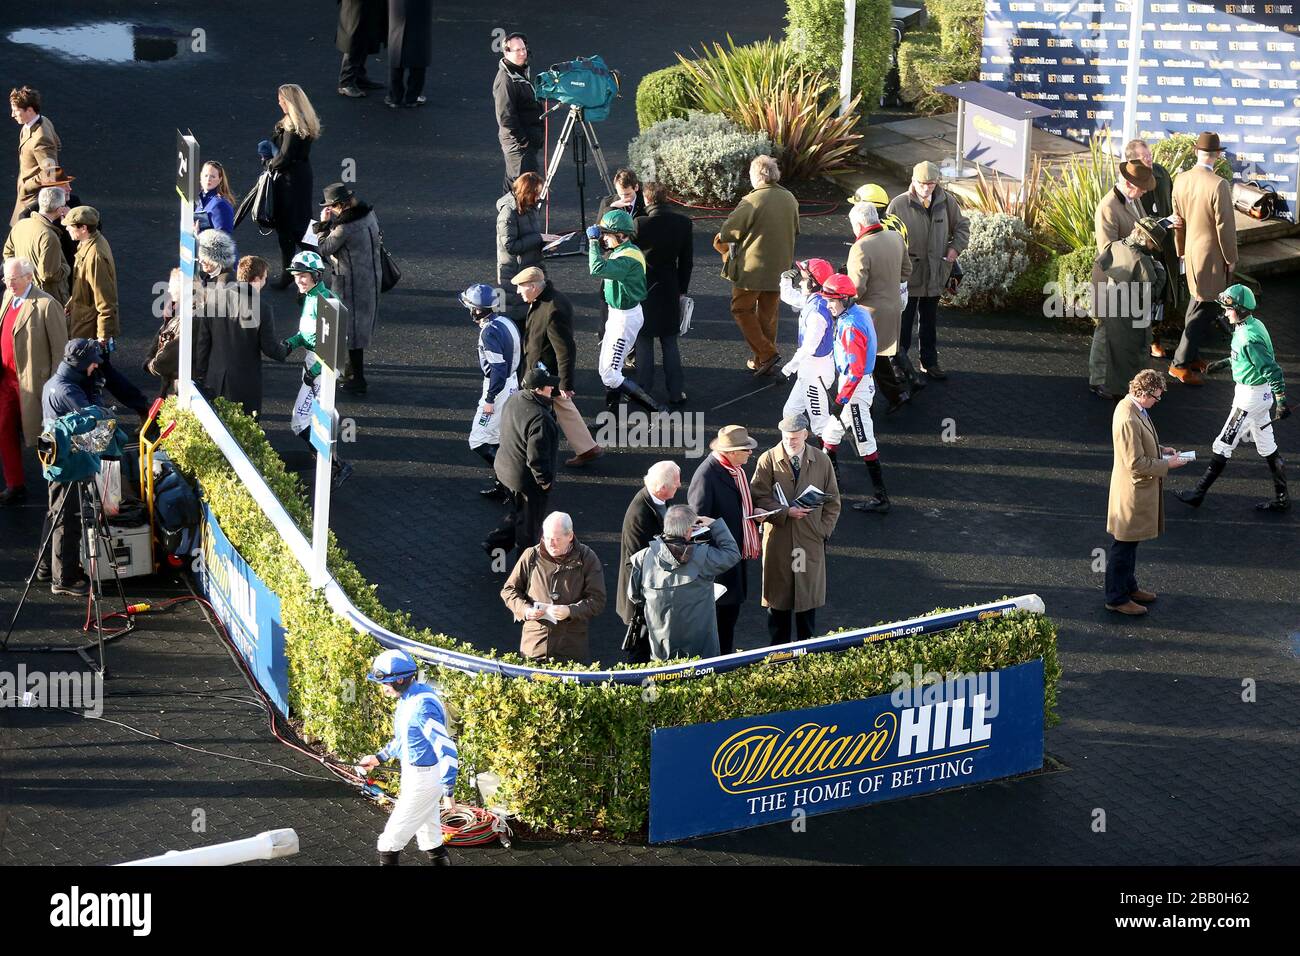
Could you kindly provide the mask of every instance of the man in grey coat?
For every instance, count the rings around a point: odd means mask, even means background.
[[[715,607],[715,577],[740,561],[740,550],[724,522],[701,516],[686,504],[669,507],[665,515],[663,535],[653,539],[648,547],[633,556],[627,594],[631,603],[644,605],[651,655],[656,661],[677,657],[716,657],[720,652]]]
[[[380,230],[372,207],[364,203],[344,183],[335,183],[326,187],[319,221],[312,226],[318,237],[320,255],[332,262],[334,269],[329,281],[329,288],[347,309],[348,360],[339,386],[345,391],[357,395],[366,395],[367,385],[364,373],[364,351],[369,345],[377,318],[382,277],[380,254]]]

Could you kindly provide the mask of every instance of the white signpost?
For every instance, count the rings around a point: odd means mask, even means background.
[[[325,587],[329,579],[327,564],[329,513],[337,429],[336,399],[337,369],[340,359],[346,355],[346,308],[335,298],[319,297],[316,321],[316,353],[321,363],[319,399],[313,406],[310,428],[312,443],[317,452],[313,511],[312,566],[309,571],[311,587],[318,589]]]
[[[195,204],[198,195],[199,145],[194,137],[177,131],[176,162],[176,189],[179,196],[179,264],[183,277],[183,291],[176,306],[179,313],[180,331],[179,366],[177,387],[179,407],[189,408],[192,391],[193,317],[193,300],[192,289],[196,263]]]
[[[839,91],[840,95],[839,115],[843,115],[847,112],[851,98],[853,66],[856,0],[845,0],[844,39]]]
[[[1128,58],[1126,79],[1123,134],[1121,141],[1111,144],[1118,151],[1122,151],[1124,144],[1138,136],[1137,116],[1142,38],[1142,24],[1146,8],[1146,0],[1128,0],[1130,8],[1130,19],[1128,37]]]

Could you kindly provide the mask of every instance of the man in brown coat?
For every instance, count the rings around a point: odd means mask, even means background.
[[[870,311],[877,335],[877,357],[872,376],[889,403],[887,412],[893,412],[910,400],[905,373],[897,374],[893,362],[897,354],[901,323],[903,295],[912,267],[905,240],[899,232],[885,229],[875,206],[869,203],[859,203],[851,209],[850,218],[858,238],[851,248],[846,271],[858,289],[857,302]]]
[[[1124,615],[1144,615],[1148,611],[1144,605],[1156,601],[1156,594],[1139,589],[1135,576],[1136,550],[1139,542],[1156,538],[1164,529],[1163,480],[1170,470],[1187,464],[1173,448],[1160,445],[1149,411],[1162,396],[1166,381],[1163,375],[1155,370],[1143,369],[1130,382],[1128,395],[1117,403],[1112,422],[1114,458],[1109,491],[1107,530],[1113,537],[1105,573],[1105,607]]]
[[[525,549],[500,593],[504,603],[523,624],[520,653],[534,661],[546,659],[585,661],[588,657],[588,622],[602,612],[607,600],[601,563],[590,547],[576,541],[570,515],[554,511],[544,520],[541,543]]]
[[[34,447],[42,430],[41,396],[44,385],[60,364],[67,339],[66,322],[61,305],[33,284],[33,263],[21,257],[4,259],[4,279],[7,289],[0,304],[0,455],[6,487],[0,495],[0,506],[20,504],[26,496],[20,435],[28,447]]]
[[[19,170],[16,202],[10,222],[11,227],[17,223],[23,211],[36,197],[39,190],[39,180],[42,170],[57,166],[61,143],[52,123],[48,118],[41,115],[41,99],[38,91],[28,86],[12,89],[10,94],[11,116],[21,128],[19,139]]]
[[[41,189],[38,195],[38,210],[13,226],[4,244],[3,251],[4,258],[19,257],[27,259],[34,265],[36,284],[62,306],[69,299],[71,268],[64,255],[59,223],[66,212],[67,190],[63,187],[52,186]]]
[[[808,421],[800,414],[780,421],[781,442],[759,456],[751,486],[752,500],[757,511],[777,511],[763,522],[762,602],[768,609],[768,628],[772,645],[790,642],[793,628],[797,641],[815,636],[815,611],[826,603],[826,544],[836,525],[842,508],[834,469],[827,453],[807,444]],[[829,497],[810,508],[795,504],[797,498],[814,486]]]
[[[799,203],[790,192],[779,185],[780,173],[776,160],[769,156],[758,156],[752,162],[750,168],[752,191],[743,198],[724,223],[713,241],[714,248],[724,256],[724,277],[733,283],[731,312],[753,354],[747,365],[757,377],[772,374],[780,362],[777,340],[780,276],[794,261],[795,238],[799,231]]]
[[[1127,161],[1119,166],[1120,176],[1116,184],[1099,203],[1094,216],[1095,243],[1098,250],[1104,249],[1107,244],[1127,238],[1145,213],[1141,201],[1143,195],[1155,189],[1156,179],[1151,169],[1136,161]]]
[[[1175,230],[1177,251],[1183,260],[1190,296],[1184,330],[1169,370],[1172,376],[1189,385],[1201,385],[1206,363],[1199,358],[1199,348],[1209,328],[1218,318],[1217,296],[1230,285],[1238,255],[1234,212],[1229,184],[1213,170],[1222,149],[1217,133],[1202,132],[1196,143],[1197,165],[1177,175],[1173,189],[1173,208],[1183,225]]]

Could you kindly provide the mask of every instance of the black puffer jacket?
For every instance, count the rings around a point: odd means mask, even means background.
[[[515,69],[502,57],[493,85],[493,95],[500,140],[503,147],[520,151],[541,148],[544,138],[544,126],[542,120],[542,108],[536,96],[527,67]]]

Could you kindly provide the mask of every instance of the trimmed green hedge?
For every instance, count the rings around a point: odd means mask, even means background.
[[[472,772],[491,770],[501,777],[500,794],[518,818],[534,828],[575,833],[604,832],[619,838],[642,830],[648,821],[650,729],[822,705],[893,691],[892,675],[920,665],[923,672],[978,672],[1044,658],[1046,719],[1053,724],[1060,671],[1054,624],[1044,615],[1019,613],[963,626],[935,636],[907,638],[839,653],[806,655],[785,663],[645,687],[522,680],[433,668],[431,678],[440,685],[456,726],[462,771],[457,791],[465,799]],[[204,497],[231,542],[281,600],[289,676],[291,710],[308,738],[348,761],[374,750],[387,737],[392,707],[363,676],[379,646],[332,613],[321,595],[310,590],[304,572],[191,413],[178,414],[171,399],[160,417],[179,423],[165,446],[179,469],[202,485]],[[299,526],[309,534],[310,515],[299,480],[287,472],[258,425],[236,406],[218,399],[217,412]],[[329,568],[359,610],[390,629],[433,645],[493,656],[439,634],[412,629],[407,616],[386,610],[331,535]]]
[[[698,106],[692,95],[692,85],[682,65],[678,64],[645,75],[637,86],[636,99],[636,112],[639,129],[643,132],[656,123],[669,118],[685,118],[689,110]]]
[[[824,74],[838,86],[842,62],[844,34],[844,0],[788,0],[786,39],[796,49],[801,65]],[[854,27],[854,58],[852,92],[861,95],[861,112],[864,117],[878,107],[889,67],[892,44],[891,0],[857,0]]]
[[[925,29],[905,35],[898,54],[901,98],[923,113],[932,114],[953,111],[956,100],[935,92],[936,87],[978,78],[984,17],[984,0],[926,0],[929,22]]]

